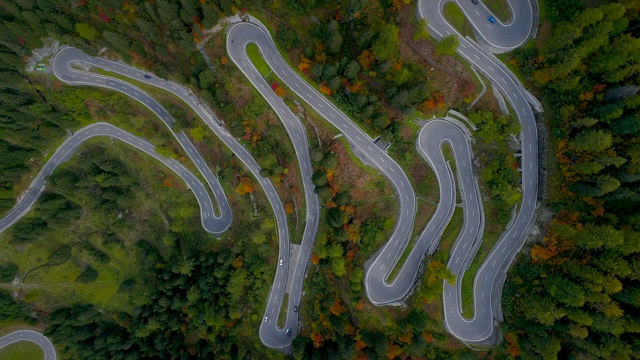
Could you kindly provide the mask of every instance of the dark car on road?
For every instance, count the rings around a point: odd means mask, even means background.
[[[488,16],[488,18],[487,18],[489,22],[494,23],[496,22],[496,19],[492,16]]]
[[[151,78],[151,76],[149,75],[144,75],[144,78],[148,80],[152,79]]]
[[[476,5],[480,2],[477,0],[471,0],[471,2],[475,5]]]

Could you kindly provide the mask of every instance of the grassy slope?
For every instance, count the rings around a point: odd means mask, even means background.
[[[449,2],[445,4],[443,11],[443,15],[446,20],[464,36],[469,36],[474,38],[474,36],[470,22],[467,20],[462,10],[455,2]]]
[[[44,354],[41,348],[37,344],[27,341],[19,341],[0,349],[0,359],[7,360],[36,360],[44,358]]]
[[[484,0],[482,1],[491,12],[492,12],[494,16],[502,22],[509,22],[512,18],[512,14],[510,6],[506,0]]]
[[[249,57],[252,62],[256,67],[262,76],[268,75],[272,71],[268,65],[264,60],[260,54],[258,46],[254,43],[250,43],[247,47],[247,53]]]
[[[167,216],[161,206],[173,203],[187,204],[194,209],[199,208],[193,195],[182,193],[186,188],[180,185],[180,180],[158,162],[140,153],[117,141],[112,145],[106,140],[98,138],[90,140],[81,147],[79,151],[87,151],[87,144],[109,144],[109,150],[131,168],[139,168],[141,173],[131,173],[132,177],[139,176],[140,188],[132,189],[141,201],[128,211],[141,215],[140,224],[134,220],[129,225],[140,228],[131,230],[131,237],[125,240],[125,248],[114,246],[103,246],[99,240],[89,237],[90,242],[110,256],[111,262],[104,264],[96,262],[85,254],[74,251],[72,259],[60,265],[43,267],[30,272],[25,282],[29,287],[22,288],[26,293],[26,301],[35,303],[39,308],[49,309],[78,302],[88,302],[96,304],[106,309],[131,311],[132,307],[128,295],[117,293],[118,288],[123,280],[136,276],[139,272],[138,263],[131,258],[131,244],[145,234],[150,235],[156,231],[147,231],[147,227],[166,227],[162,218]],[[31,268],[45,263],[48,256],[64,244],[78,240],[67,235],[68,230],[72,233],[82,233],[94,228],[93,232],[103,230],[100,219],[85,209],[80,220],[71,224],[68,229],[50,231],[46,237],[27,244],[17,246],[7,241],[10,234],[3,234],[0,246],[0,261],[14,261],[19,267],[20,274]],[[100,273],[97,281],[87,284],[73,282],[82,271],[80,264],[89,263]],[[159,180],[159,174],[164,174],[164,178],[174,184],[170,189]],[[59,168],[68,167],[82,158],[75,156]],[[192,216],[199,216],[196,210]]]

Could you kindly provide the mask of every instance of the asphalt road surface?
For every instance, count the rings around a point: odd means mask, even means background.
[[[522,179],[521,186],[523,193],[519,210],[510,228],[506,230],[478,270],[474,282],[474,317],[470,319],[462,315],[461,298],[461,284],[465,266],[457,266],[458,260],[461,264],[468,263],[471,259],[457,259],[458,256],[464,256],[466,248],[474,246],[476,239],[473,233],[466,237],[461,237],[457,240],[448,266],[457,276],[456,286],[445,285],[443,296],[444,304],[445,325],[451,334],[468,343],[492,344],[498,341],[494,322],[496,314],[500,310],[501,274],[507,270],[526,239],[535,211],[538,193],[538,143],[535,118],[523,87],[512,73],[492,55],[480,49],[478,45],[461,36],[442,16],[441,11],[445,0],[435,1],[422,0],[418,4],[418,16],[427,20],[429,30],[437,39],[452,34],[458,34],[460,44],[457,50],[458,54],[475,66],[500,90],[510,104],[523,127],[520,135]],[[510,27],[514,33],[518,33],[521,38],[530,31],[531,22],[521,17],[515,17]],[[465,207],[465,226],[473,226],[474,222],[467,213],[473,211],[473,207]],[[476,27],[481,27],[476,21],[486,21],[486,19],[470,18]],[[504,46],[514,45],[506,42]],[[467,252],[470,256],[475,253]],[[464,196],[474,195],[468,193]],[[494,41],[502,41],[498,38]]]
[[[154,99],[141,89],[124,81],[94,73],[82,71],[72,67],[73,63],[81,61],[90,64],[92,59],[98,63],[105,60],[94,58],[73,47],[65,47],[56,54],[53,63],[53,71],[56,77],[70,85],[78,85],[99,86],[120,92],[138,101],[152,111],[160,118],[183,148],[186,154],[193,162],[205,179],[209,187],[217,199],[219,215],[215,215],[215,210],[210,201],[201,203],[205,207],[201,208],[202,216],[208,219],[208,226],[204,229],[217,235],[223,233],[232,224],[233,216],[230,207],[221,185],[186,135],[182,132],[177,133],[173,131],[172,125],[176,122],[167,111]],[[204,198],[206,190],[200,189],[193,193]],[[111,70],[109,61],[104,67],[99,64],[92,64],[106,70]]]
[[[201,209],[201,221],[204,229],[211,233],[217,234],[223,226],[229,226],[222,223],[221,227],[220,218],[216,218],[211,210],[213,206],[210,196],[198,178],[190,171],[176,160],[160,156],[155,150],[155,146],[143,139],[135,136],[107,123],[95,123],[81,129],[65,140],[56,150],[32,182],[26,196],[0,221],[0,233],[17,221],[29,210],[43,191],[45,187],[46,178],[62,163],[68,160],[83,142],[93,137],[100,136],[106,136],[118,139],[148,154],[168,167],[184,181],[196,197]]]
[[[65,81],[80,84],[109,87],[121,92],[137,100],[148,107],[156,103],[146,93],[138,88],[120,80],[71,68],[70,64],[80,61],[148,84],[165,90],[180,98],[196,112],[209,127],[231,150],[238,159],[244,164],[261,186],[270,203],[275,215],[279,240],[279,257],[272,262],[276,265],[274,284],[269,295],[268,312],[270,321],[276,321],[282,301],[281,295],[286,287],[289,264],[289,234],[285,211],[273,185],[269,179],[260,175],[261,168],[246,149],[226,129],[223,122],[212,113],[205,109],[189,89],[182,85],[156,77],[155,75],[135,68],[128,65],[88,55],[76,48],[65,48],[60,51],[54,60],[54,70],[57,77],[64,77]],[[291,339],[284,332],[277,328],[273,322],[269,332],[261,332],[261,337],[266,345],[276,348],[289,346]],[[307,218],[307,227],[312,228],[314,219]],[[292,323],[296,319],[287,319],[287,323],[296,328]],[[296,284],[301,291],[302,280]],[[292,301],[290,307],[297,305]],[[307,203],[311,203],[312,199],[307,199]],[[282,259],[282,265],[279,265],[279,259]],[[297,277],[304,277],[301,272]]]
[[[521,123],[523,201],[512,227],[508,229],[478,271],[474,285],[475,317],[467,320],[461,313],[460,286],[465,265],[473,252],[469,250],[481,235],[483,220],[476,181],[471,170],[471,153],[463,133],[454,125],[443,120],[432,121],[421,131],[417,148],[434,169],[441,185],[441,201],[435,214],[421,235],[396,279],[390,282],[388,276],[408,244],[416,211],[415,194],[408,179],[399,165],[382,150],[340,110],[294,72],[282,58],[265,27],[252,17],[252,23],[237,23],[228,28],[227,50],[234,61],[280,116],[296,148],[304,185],[306,204],[308,208],[302,250],[297,260],[285,328],[277,328],[277,319],[286,285],[289,262],[289,236],[283,207],[271,182],[259,175],[260,168],[245,148],[227,132],[221,121],[203,107],[186,87],[123,64],[90,56],[77,49],[68,47],[61,50],[54,60],[54,74],[69,84],[107,87],[130,96],[154,111],[170,129],[174,121],[164,109],[142,90],[121,80],[72,68],[72,62],[80,61],[169,91],[189,105],[246,166],[263,188],[275,213],[279,237],[279,257],[283,264],[276,260],[277,269],[267,305],[266,317],[260,329],[260,336],[265,345],[275,348],[288,347],[295,336],[298,315],[291,311],[299,302],[304,273],[317,223],[312,209],[317,199],[307,190],[310,167],[306,134],[302,125],[268,87],[247,57],[245,49],[247,43],[254,42],[275,74],[325,119],[340,131],[357,151],[367,157],[369,163],[378,168],[393,185],[399,205],[398,218],[391,238],[369,263],[365,277],[365,289],[370,300],[377,305],[398,303],[404,299],[415,283],[418,268],[425,252],[432,249],[451,216],[456,193],[452,171],[442,156],[440,145],[443,141],[450,143],[454,151],[465,212],[465,227],[457,240],[448,267],[458,275],[457,286],[444,285],[445,326],[453,335],[468,343],[483,343],[494,341],[492,294],[500,271],[506,270],[525,239],[535,208],[537,196],[537,137],[535,120],[522,86],[510,72],[492,56],[460,36],[459,54],[477,67],[500,89],[512,106]],[[514,47],[526,39],[531,26],[525,10],[515,10],[514,20],[509,24],[497,24],[495,28],[482,29],[483,13],[469,15],[467,3],[462,5],[471,21],[488,41],[502,47]],[[218,200],[220,216],[215,217],[213,206],[209,207],[212,219],[231,222],[230,211],[220,185],[183,133],[177,133],[176,137],[203,175]],[[418,5],[418,14],[429,22],[429,30],[440,38],[457,32],[441,16],[443,1],[422,1]],[[33,203],[44,185],[34,184],[22,203]],[[28,211],[27,207],[11,211],[18,218]],[[288,328],[294,329],[290,337],[283,332]],[[215,228],[222,233],[227,226]],[[469,161],[468,169],[460,163]]]
[[[315,187],[311,179],[313,173],[306,130],[300,120],[274,91],[261,75],[249,58],[245,47],[254,41],[252,31],[255,27],[250,24],[248,30],[245,23],[237,23],[229,26],[227,30],[227,50],[230,58],[259,92],[279,117],[291,140],[298,160],[305,196],[306,210],[305,227],[297,260],[292,264],[285,264],[284,258],[281,267],[287,266],[294,266],[293,279],[288,279],[288,272],[278,272],[271,289],[259,333],[262,342],[267,346],[273,348],[288,348],[297,334],[298,322],[298,314],[293,307],[299,307],[302,294],[302,286],[307,266],[317,231],[319,214],[319,200],[314,191]],[[285,325],[281,328],[278,327],[278,316],[283,305],[288,280],[292,282],[291,290],[287,306]]]
[[[486,42],[495,47],[506,50],[514,49],[520,46],[529,38],[533,24],[533,10],[530,0],[507,0],[512,13],[512,17],[509,21],[504,23],[488,10],[481,0],[477,5],[473,4],[470,0],[422,0],[422,2],[427,2],[444,6],[445,2],[455,1],[461,8],[465,15],[470,21],[475,30]],[[489,16],[495,17],[496,23],[491,23],[488,19]]]
[[[416,210],[416,200],[414,191],[406,175],[400,166],[385,152],[374,144],[373,140],[339,109],[305,81],[294,71],[290,67],[282,57],[276,47],[267,29],[256,18],[251,18],[251,23],[241,23],[234,25],[233,32],[228,41],[228,52],[236,51],[232,47],[248,42],[253,42],[257,44],[263,57],[273,71],[287,86],[291,91],[295,91],[299,97],[310,105],[315,111],[344,135],[351,145],[353,149],[367,157],[367,162],[378,169],[391,183],[395,191],[395,198],[399,201],[398,217],[391,237],[387,243],[379,252],[377,257],[372,260],[365,275],[365,284],[368,297],[374,304],[384,304],[396,301],[387,296],[388,288],[386,279],[394,264],[399,259],[412,231],[414,218]],[[414,282],[414,278],[398,278],[394,284],[393,291],[400,299],[409,292]]]
[[[55,349],[53,345],[49,339],[41,334],[35,331],[29,330],[19,330],[0,338],[0,349],[5,347],[13,343],[21,341],[28,341],[36,344],[41,347],[44,353],[44,360],[57,360],[57,354]]]

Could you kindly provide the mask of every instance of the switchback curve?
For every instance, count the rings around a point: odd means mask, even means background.
[[[57,360],[57,354],[55,349],[51,341],[46,337],[40,333],[32,330],[18,330],[0,338],[0,349],[5,347],[11,344],[21,341],[26,341],[34,343],[38,345],[43,351],[44,356],[44,360]]]
[[[469,344],[493,345],[500,340],[497,335],[495,322],[501,320],[501,292],[507,270],[527,238],[530,225],[534,219],[538,193],[538,143],[535,117],[531,107],[532,97],[514,75],[500,61],[460,34],[445,20],[442,14],[443,4],[450,0],[420,0],[418,4],[418,16],[427,20],[429,32],[438,39],[454,34],[457,36],[460,44],[456,51],[460,56],[474,65],[498,88],[510,104],[522,127],[520,138],[522,178],[522,197],[520,208],[508,229],[504,232],[479,269],[474,280],[474,316],[471,320],[464,317],[461,304],[461,284],[465,266],[454,266],[451,261],[457,257],[454,250],[448,266],[457,277],[455,286],[446,285],[443,295],[445,318],[445,326],[452,335]],[[470,245],[475,244],[475,240],[470,237],[466,239],[459,238],[454,246],[466,243]],[[462,263],[467,264],[472,260],[467,257]],[[472,256],[475,252],[467,252],[467,256]],[[481,20],[470,18],[472,22]]]
[[[198,178],[183,165],[174,159],[163,157],[156,152],[154,145],[147,141],[110,124],[102,122],[98,122],[84,127],[65,140],[56,150],[32,182],[26,195],[4,218],[0,219],[0,234],[27,213],[44,190],[46,179],[60,164],[68,160],[82,143],[91,138],[101,136],[106,136],[117,139],[144,152],[164,164],[183,180],[192,191],[200,206],[202,227],[208,232],[217,234],[220,227],[219,220],[211,210],[213,206],[210,196]]]

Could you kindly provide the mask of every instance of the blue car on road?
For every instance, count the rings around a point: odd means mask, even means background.
[[[494,23],[496,22],[496,19],[492,16],[488,16],[488,18],[487,18],[489,22]]]

